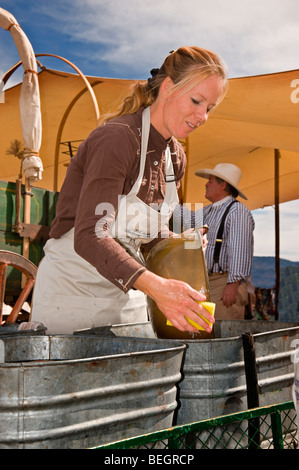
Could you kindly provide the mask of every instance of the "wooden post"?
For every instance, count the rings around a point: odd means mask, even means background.
[[[25,177],[25,184],[24,205],[23,220],[24,224],[30,224],[30,220],[31,198],[31,187],[29,178]],[[22,253],[25,258],[29,259],[29,255],[30,239],[29,237],[24,237],[23,240],[23,246]],[[22,275],[22,289],[26,284],[27,280],[26,276]]]
[[[274,166],[275,172],[275,271],[276,275],[275,296],[275,320],[278,320],[279,315],[278,310],[279,297],[280,285],[280,231],[279,208],[279,167],[280,151],[275,148],[275,156],[274,160],[275,160]]]
[[[16,186],[15,205],[15,219],[13,227],[13,231],[16,233],[20,233],[21,225],[21,192],[22,180],[23,179],[19,178],[16,181]]]

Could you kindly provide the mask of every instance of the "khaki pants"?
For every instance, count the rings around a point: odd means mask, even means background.
[[[221,299],[223,291],[227,283],[228,273],[226,272],[222,274],[214,273],[209,276],[210,292],[212,302],[216,303],[215,314],[215,319],[218,320],[244,320],[245,311],[245,307],[248,303],[248,297],[247,282],[241,283],[238,289],[238,293],[237,302],[230,307],[226,307],[223,303]]]

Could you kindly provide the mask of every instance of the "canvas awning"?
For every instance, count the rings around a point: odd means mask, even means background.
[[[188,168],[184,188],[184,201],[191,202],[204,202],[204,185],[206,181],[194,174],[199,168],[212,168],[219,162],[229,162],[238,165],[242,170],[243,176],[239,187],[249,199],[243,202],[252,210],[261,207],[275,204],[275,149],[280,150],[279,167],[279,203],[299,198],[299,188],[297,183],[299,175],[299,104],[296,100],[296,90],[293,86],[299,78],[299,69],[289,72],[232,79],[229,80],[229,90],[223,101],[210,116],[207,123],[189,136],[187,145],[188,157]]]
[[[70,147],[74,154],[77,147],[97,125],[97,115],[94,103],[85,82],[80,75],[43,68],[38,74],[40,91],[43,132],[40,154],[44,168],[42,180],[33,185],[49,190],[59,191],[65,176],[67,165],[70,160]],[[19,163],[16,158],[6,155],[6,151],[9,147],[11,141],[17,139],[22,141],[21,125],[18,104],[21,85],[17,85],[5,91],[5,103],[0,104],[0,152],[1,156],[0,163],[0,180],[15,181],[19,171]],[[86,77],[95,94],[101,114],[115,108],[127,94],[134,81],[128,80],[109,79],[94,77]]]

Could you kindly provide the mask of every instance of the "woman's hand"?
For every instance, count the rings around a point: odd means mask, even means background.
[[[205,296],[192,288],[186,283],[182,281],[171,279],[166,279],[156,275],[149,271],[145,271],[139,276],[134,285],[135,288],[145,293],[155,301],[159,309],[172,324],[176,328],[181,331],[198,332],[198,329],[191,325],[186,318],[187,317],[203,327],[207,332],[211,332],[211,327],[200,317],[196,314],[198,313],[207,319],[210,323],[214,323],[214,317],[197,302],[206,300]]]

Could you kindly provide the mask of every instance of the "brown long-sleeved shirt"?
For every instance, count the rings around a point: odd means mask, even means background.
[[[60,193],[56,211],[56,216],[51,227],[50,238],[59,238],[75,226],[75,236],[74,245],[75,251],[97,269],[99,273],[125,292],[129,290],[145,268],[140,264],[114,239],[110,237],[99,238],[95,232],[95,227],[101,216],[95,208],[100,204],[112,204],[117,211],[118,197],[129,193],[138,176],[139,170],[142,116],[143,107],[136,114],[128,115],[114,119],[95,129],[80,146],[76,155],[71,161]],[[164,154],[167,144],[166,139],[151,125],[144,174],[138,196],[145,204],[162,203],[165,193],[165,161]],[[178,187],[184,173],[186,164],[186,158],[181,144],[172,137],[169,143],[172,155],[172,160]]]

